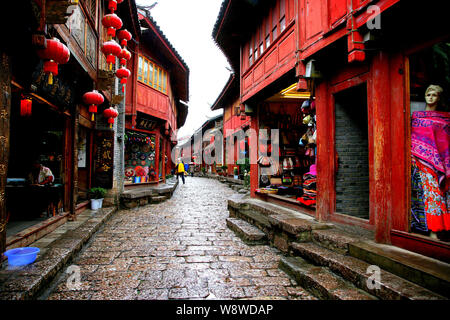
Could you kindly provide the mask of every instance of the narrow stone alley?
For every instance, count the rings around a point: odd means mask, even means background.
[[[236,192],[215,180],[193,177],[187,177],[185,186],[180,182],[172,198],[162,203],[117,212],[89,242],[86,246],[63,271],[41,298],[53,300],[68,299],[80,300],[115,299],[126,300],[139,299],[315,299],[310,294],[300,287],[282,271],[278,268],[281,252],[267,245],[250,246],[241,241],[225,224],[228,216],[227,199]]]

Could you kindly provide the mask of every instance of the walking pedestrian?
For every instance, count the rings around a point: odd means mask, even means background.
[[[181,176],[183,184],[185,184],[185,170],[184,163],[180,160],[182,159],[178,159],[178,162],[176,167],[177,179],[178,180],[180,176]]]
[[[185,172],[185,176],[188,176],[189,168],[189,163],[185,163],[184,166]]]

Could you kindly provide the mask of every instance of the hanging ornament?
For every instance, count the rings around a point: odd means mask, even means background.
[[[132,35],[128,30],[124,29],[117,31],[117,37],[119,40],[120,44],[122,47],[126,47],[127,45],[127,41],[129,41],[132,39]]]
[[[120,67],[116,72],[116,76],[121,79],[120,82],[121,84],[125,84],[127,83],[127,79],[131,74],[130,70],[124,67]],[[122,86],[122,92],[124,92],[124,90],[125,86]]]
[[[94,121],[94,114],[97,113],[97,106],[103,103],[104,102],[104,98],[102,94],[100,94],[97,90],[93,90],[93,91],[85,93],[82,98],[83,102],[88,105],[89,105],[89,111],[92,115],[90,120]]]
[[[108,8],[112,14],[113,13],[117,10],[117,4],[119,4],[123,2],[125,0],[107,0],[108,2]]]
[[[58,76],[58,64],[64,64],[68,62],[70,57],[70,52],[68,48],[56,38],[46,39],[46,49],[38,50],[37,53],[40,58],[44,60],[44,73],[48,74],[48,84],[53,85],[53,76]]]
[[[112,107],[111,107],[109,108],[108,108],[103,111],[103,116],[108,119],[107,120],[110,126],[111,129],[114,123],[114,119],[118,116],[118,113],[116,109]]]
[[[120,53],[118,57],[120,58],[119,63],[121,66],[125,66],[127,65],[127,61],[131,59],[131,53],[125,48],[123,48]]]
[[[115,40],[110,40],[102,44],[101,51],[105,54],[106,58],[106,61],[109,66],[109,70],[112,70],[112,64],[115,63],[115,59],[120,53],[122,49],[121,48],[117,43]]]
[[[115,14],[113,13],[105,15],[102,19],[102,23],[103,27],[107,28],[107,35],[109,38],[109,40],[116,36],[116,30],[120,29],[123,25],[122,20]]]
[[[31,98],[22,96],[22,98],[20,102],[20,115],[26,117],[31,116],[32,112],[32,100]]]

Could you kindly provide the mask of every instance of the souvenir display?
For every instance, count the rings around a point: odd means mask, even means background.
[[[155,166],[155,136],[126,130],[125,139],[125,159],[129,159],[127,169],[125,173],[126,183],[144,183],[153,181],[156,177],[156,172],[151,172],[149,168]]]
[[[261,173],[258,193],[275,194],[295,200],[300,204],[314,209],[316,201],[316,171],[315,166],[317,149],[316,144],[316,131],[315,100],[305,100],[300,103],[289,103],[277,105],[276,103],[263,105],[261,109],[259,127],[265,129],[279,129],[279,162],[275,161],[272,155],[272,144],[270,139],[266,145],[260,143],[257,163],[261,169],[271,168],[273,174],[268,176]]]

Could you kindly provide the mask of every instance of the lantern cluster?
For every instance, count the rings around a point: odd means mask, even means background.
[[[126,84],[127,78],[132,74],[126,67],[127,61],[131,59],[131,53],[126,49],[127,41],[131,41],[132,37],[131,33],[125,29],[119,30],[123,24],[121,19],[114,13],[117,9],[117,4],[123,3],[123,0],[108,0],[108,8],[111,13],[105,15],[102,19],[102,24],[107,30],[108,41],[102,44],[101,51],[105,54],[107,63],[109,67],[109,70],[112,70],[112,66],[116,61],[116,57],[119,58],[120,67],[115,73],[117,77],[121,79],[120,84]],[[113,39],[117,36],[120,45]],[[122,88],[122,92],[124,92],[124,86]]]
[[[44,73],[48,75],[48,84],[53,85],[53,77],[58,75],[58,65],[68,63],[70,56],[70,52],[68,48],[56,38],[51,39],[46,39],[46,48],[36,51],[39,57],[44,60]]]

